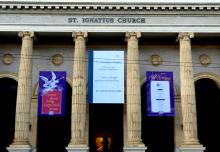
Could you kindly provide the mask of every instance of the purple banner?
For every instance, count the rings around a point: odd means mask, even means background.
[[[39,84],[38,103],[38,115],[41,116],[64,116],[65,112],[65,106],[66,86],[66,72],[62,71],[40,71],[39,76]]]
[[[150,116],[173,116],[175,115],[174,102],[174,98],[173,79],[173,73],[171,72],[159,72],[161,71],[156,72],[152,71],[148,71],[147,73],[146,71],[147,80],[146,84],[147,96],[147,115]]]

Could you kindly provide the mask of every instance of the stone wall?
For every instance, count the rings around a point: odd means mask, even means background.
[[[180,95],[179,84],[180,79],[179,74],[179,48],[177,44],[172,45],[140,45],[140,68],[141,76],[140,78],[143,85],[145,79],[146,71],[173,71],[174,73],[175,94]],[[72,66],[74,50],[74,44],[72,45],[40,45],[34,46],[33,55],[33,79],[32,86],[34,91],[38,82],[39,71],[47,70],[62,71],[67,71],[67,76],[70,80],[72,76]],[[220,65],[220,56],[219,49],[220,51],[220,46],[216,45],[192,45],[192,49],[193,67],[194,74],[205,72],[214,73],[212,74],[220,75],[220,72],[217,67]],[[20,53],[20,48],[19,44],[13,45],[0,45],[1,62],[0,63],[0,73],[13,73],[18,74],[18,70]],[[87,48],[91,48],[99,50],[107,49],[108,50],[125,50],[125,58],[126,54],[125,46],[121,46],[119,45],[115,46],[107,45],[96,46],[87,46]],[[57,57],[55,55],[61,55],[63,59],[62,64],[56,65],[58,63],[53,63],[52,59]],[[158,55],[161,60],[158,64],[152,64],[152,55]],[[12,55],[13,61],[9,64],[4,63],[3,59],[12,60],[7,58],[8,54]],[[207,55],[208,59],[201,59],[201,55]],[[208,60],[209,63],[205,64],[201,64],[200,62],[206,62],[203,60]],[[60,62],[60,56],[58,56],[56,62]]]

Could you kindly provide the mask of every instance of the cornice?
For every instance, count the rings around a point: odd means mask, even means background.
[[[106,11],[117,10],[128,11],[126,10],[133,11],[219,11],[220,9],[220,3],[209,3],[205,4],[205,3],[200,4],[196,3],[189,3],[191,4],[185,3],[170,3],[172,4],[164,3],[160,4],[156,3],[150,3],[152,4],[146,3],[75,3],[77,2],[62,3],[50,2],[52,3],[38,2],[34,3],[34,2],[29,3],[25,2],[0,2],[0,10],[97,10]]]

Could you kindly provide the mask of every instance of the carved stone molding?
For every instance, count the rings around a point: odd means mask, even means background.
[[[194,33],[188,32],[181,32],[180,34],[179,32],[178,39],[179,41],[183,40],[184,41],[190,41],[192,37],[193,39],[194,37]]]
[[[18,75],[16,73],[10,72],[0,72],[0,78],[10,78],[16,81],[18,81]]]
[[[128,37],[128,38],[132,36],[136,36],[137,38],[137,39],[141,37],[141,33],[139,32],[126,32],[126,37]]]
[[[34,37],[34,32],[24,31],[20,32],[18,34],[19,37],[23,38],[27,36],[31,38]]]
[[[155,55],[155,54],[151,56],[151,64],[155,66],[160,66],[158,65],[162,64],[162,59],[159,55]]]
[[[194,81],[196,82],[198,80],[206,78],[213,80],[220,89],[220,76],[214,73],[208,72],[200,72],[202,73],[198,73],[194,75]]]
[[[129,39],[135,39],[139,40],[139,39],[141,36],[141,32],[126,32],[125,37],[125,41],[127,41]]]
[[[220,10],[220,6],[219,2],[211,3],[206,3],[205,5],[201,3],[190,4],[190,3],[161,3],[162,4],[154,3],[150,3],[146,2],[138,3],[117,2],[112,3],[100,2],[85,3],[81,2],[72,2],[68,1],[68,2],[63,1],[62,3],[58,3],[53,0],[46,2],[30,2],[26,1],[16,2],[11,1],[10,3],[6,3],[0,2],[0,9],[23,10],[75,10],[99,10],[103,11],[112,10],[125,10],[138,11],[136,10],[143,11],[156,11],[154,10],[161,11],[212,11],[216,11]]]
[[[75,42],[75,40],[78,36],[79,37],[85,38],[86,42],[88,39],[88,32],[72,32],[72,36]]]
[[[204,54],[203,54],[199,56],[199,60],[201,65],[206,66],[207,66],[211,63],[211,59],[208,55]]]
[[[80,36],[86,38],[88,37],[88,33],[86,32],[74,32],[72,33],[72,37],[74,37],[74,38],[78,36]]]
[[[4,54],[2,57],[2,61],[5,65],[9,65],[13,63],[14,61],[14,56],[11,54]]]
[[[62,64],[63,64],[63,56],[60,54],[56,54],[52,56],[51,60],[54,65],[58,66]]]

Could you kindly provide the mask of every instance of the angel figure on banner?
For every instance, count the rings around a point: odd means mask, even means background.
[[[40,78],[44,81],[42,93],[44,94],[45,92],[52,91],[56,89],[60,90],[64,90],[63,89],[62,87],[59,87],[58,82],[59,84],[59,80],[65,78],[63,77],[62,77],[58,79],[57,78],[54,72],[53,71],[51,72],[52,76],[50,81],[47,77],[43,76],[40,76]]]

